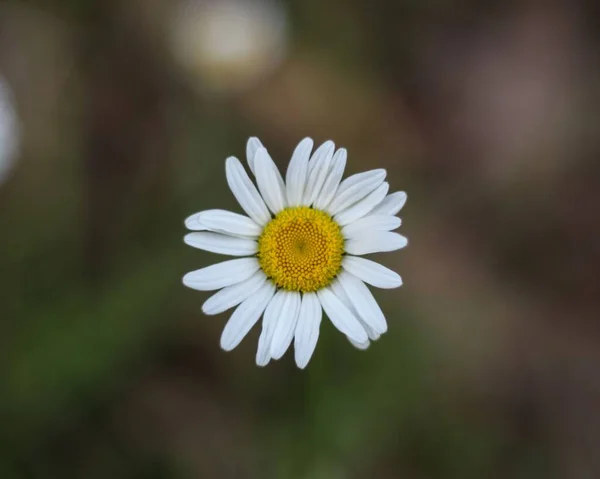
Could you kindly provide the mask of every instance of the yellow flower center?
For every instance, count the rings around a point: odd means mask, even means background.
[[[344,241],[339,225],[325,212],[305,207],[286,208],[266,225],[259,239],[258,256],[261,267],[266,274],[278,287],[288,290],[306,292],[315,291],[329,285],[340,271],[344,246]]]

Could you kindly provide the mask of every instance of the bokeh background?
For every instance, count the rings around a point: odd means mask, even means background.
[[[327,479],[372,477],[417,479],[600,478],[600,225],[600,62],[600,4],[594,1],[304,0],[300,2],[265,0],[51,0],[0,2],[0,140],[0,478],[238,478]],[[183,245],[185,216],[212,207],[239,210],[224,180],[224,158],[243,155],[248,136],[259,136],[283,169],[297,141],[309,135],[319,143],[330,138],[349,150],[349,173],[384,166],[393,189],[408,191],[401,232],[410,238],[410,247],[381,259],[404,277],[402,289],[375,293],[388,317],[389,332],[365,352],[357,351],[325,321],[315,355],[305,371],[296,370],[291,354],[261,370],[254,365],[258,327],[231,354],[219,350],[219,336],[228,315],[204,317],[200,306],[209,295],[183,288],[181,275],[219,259]]]

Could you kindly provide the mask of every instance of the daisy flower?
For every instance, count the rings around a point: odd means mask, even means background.
[[[255,362],[260,366],[282,357],[293,341],[297,367],[305,368],[316,348],[323,311],[334,325],[356,348],[365,349],[387,331],[387,320],[366,284],[387,289],[401,287],[402,281],[398,273],[361,256],[373,253],[399,250],[407,245],[407,238],[391,231],[400,226],[401,220],[395,216],[405,204],[407,196],[403,191],[389,194],[385,169],[376,169],[342,179],[348,153],[342,147],[336,151],[333,141],[326,141],[312,153],[313,141],[309,138],[302,140],[294,151],[284,180],[269,154],[257,138],[250,138],[247,145],[247,165],[257,181],[255,185],[238,159],[230,156],[225,163],[228,186],[247,215],[217,209],[202,211],[187,218],[184,224],[192,231],[183,240],[190,246],[219,254],[240,257],[187,273],[182,280],[187,287],[202,291],[220,290],[203,303],[202,311],[208,315],[215,315],[237,306],[223,330],[220,343],[225,351],[233,350],[262,316],[262,328]]]

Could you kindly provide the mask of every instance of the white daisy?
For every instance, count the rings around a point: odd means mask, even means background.
[[[202,307],[204,314],[215,315],[237,306],[222,333],[221,346],[226,352],[236,347],[262,316],[262,332],[259,339],[256,361],[259,367],[282,357],[294,340],[296,365],[303,369],[309,362],[317,343],[323,310],[336,328],[346,335],[354,346],[362,350],[388,330],[386,319],[366,284],[385,289],[400,287],[403,281],[397,273],[373,261],[360,257],[367,254],[397,250],[407,246],[407,238],[391,231],[400,226],[401,221],[396,215],[408,199],[404,192],[389,193],[385,170],[377,169],[351,176],[342,181],[347,155],[343,147],[335,151],[334,142],[326,141],[311,154],[314,142],[308,137],[298,144],[288,166],[285,181],[267,151],[257,138],[250,138],[247,145],[248,166],[256,179],[257,189],[237,157],[226,159],[226,174],[228,185],[247,216],[223,210],[206,210],[188,217],[185,222],[187,228],[194,231],[183,238],[188,245],[211,252],[239,257],[188,273],[182,280],[187,287],[203,291],[220,290],[208,299]]]

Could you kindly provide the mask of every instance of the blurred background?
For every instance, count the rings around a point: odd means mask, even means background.
[[[0,10],[0,478],[254,478],[313,479],[364,478],[600,478],[600,240],[600,136],[597,123],[600,106],[600,4],[594,1],[304,0],[300,2],[267,0],[4,0]],[[316,353],[305,372],[296,369],[291,354],[261,370],[253,364],[259,327],[231,354],[219,350],[219,337],[228,315],[204,317],[200,307],[209,295],[183,288],[181,275],[220,259],[183,245],[184,217],[207,208],[239,209],[226,185],[223,160],[230,155],[243,157],[248,136],[258,136],[284,169],[297,142],[307,135],[349,149],[348,172],[385,167],[392,189],[409,193],[401,230],[411,240],[408,249],[380,258],[404,277],[402,289],[375,293],[391,325],[388,334],[362,353],[324,321]]]

